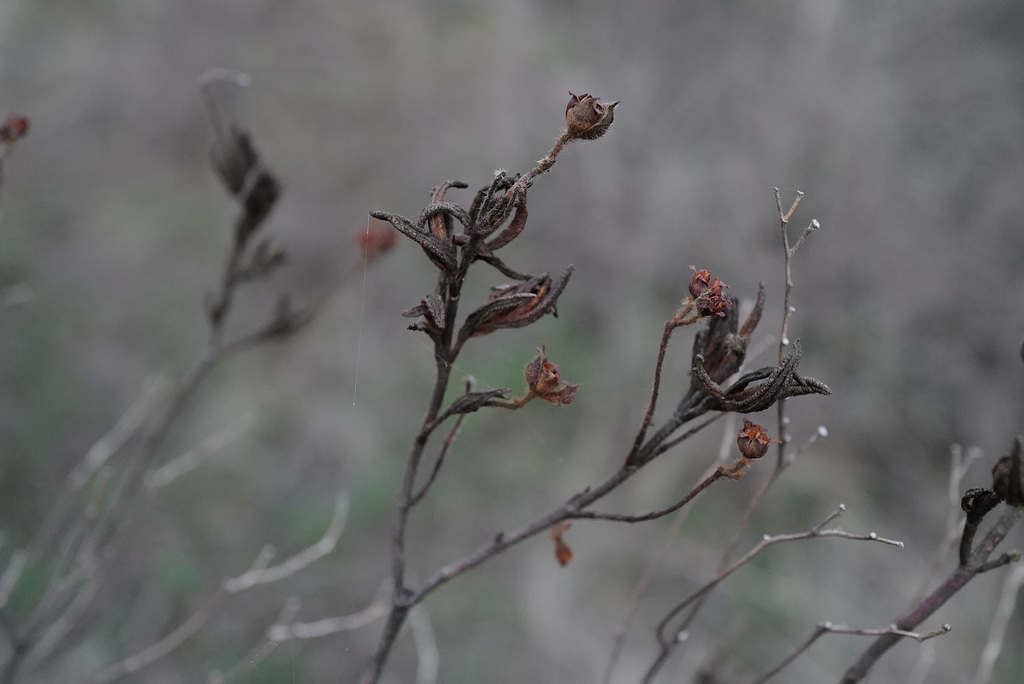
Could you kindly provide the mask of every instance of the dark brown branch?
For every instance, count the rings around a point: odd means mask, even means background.
[[[466,414],[460,414],[445,440],[439,453],[434,465],[428,478],[419,491],[413,495],[409,503],[409,508],[413,507],[419,503],[433,484],[444,462],[445,457],[451,446],[457,433],[461,426]]]
[[[1008,508],[970,554],[966,563],[959,566],[945,582],[894,623],[898,630],[912,631],[924,620],[929,617],[976,576],[988,570],[1014,560],[1014,554],[1008,554],[991,563],[987,561],[995,549],[1024,514],[1024,508]],[[895,634],[888,634],[878,638],[847,671],[841,680],[841,684],[853,684],[864,679],[873,665],[903,637]]]
[[[716,470],[692,489],[681,499],[670,507],[649,513],[637,515],[606,513],[594,511],[583,511],[570,516],[575,519],[586,519],[633,523],[643,522],[660,518],[675,512],[693,500],[698,495],[718,480],[724,478],[729,479],[730,477],[727,469],[719,465]]]
[[[648,407],[643,419],[632,448],[626,460],[626,465],[631,465],[635,462],[635,458],[643,443],[653,418],[657,403],[659,392],[663,365],[668,344],[673,331],[681,325],[673,319],[665,323],[662,339],[659,347],[656,364],[654,382]]]

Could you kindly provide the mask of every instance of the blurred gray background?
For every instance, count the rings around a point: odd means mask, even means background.
[[[214,2],[10,0],[0,5],[0,108],[30,115],[32,131],[5,162],[0,211],[0,328],[0,497],[5,561],[39,524],[66,473],[128,406],[153,371],[185,372],[205,341],[202,299],[219,277],[234,209],[205,163],[210,138],[195,80],[207,67],[222,66],[251,74],[252,86],[225,95],[285,188],[266,230],[287,246],[291,262],[277,280],[242,293],[232,331],[262,320],[280,290],[306,302],[359,258],[353,245],[372,208],[417,216],[434,184],[458,178],[471,186],[448,197],[463,203],[500,168],[525,172],[560,132],[568,89],[623,102],[605,139],[573,145],[531,191],[528,231],[503,253],[508,264],[533,273],[577,266],[556,318],[479,339],[467,348],[455,377],[522,390],[522,369],[540,344],[581,389],[573,405],[476,414],[467,421],[436,486],[410,526],[411,572],[418,578],[612,472],[628,449],[646,404],[661,327],[685,293],[691,263],[710,269],[747,300],[764,280],[769,303],[754,342],[779,333],[783,276],[774,186],[787,202],[806,192],[792,225],[796,234],[815,217],[823,226],[796,255],[792,336],[803,341],[802,372],[828,382],[834,395],[790,401],[793,440],[802,442],[821,423],[830,431],[778,482],[750,527],[744,549],[764,534],[806,530],[845,502],[844,529],[904,540],[906,548],[821,539],[772,549],[722,586],[659,681],[683,683],[708,666],[730,681],[746,681],[778,662],[822,621],[884,628],[917,592],[945,532],[950,444],[975,445],[985,452],[964,486],[986,486],[990,466],[1024,428],[1024,312],[1024,7],[1010,0],[891,3],[820,0],[756,2],[329,2],[325,0]],[[434,288],[434,268],[405,240],[395,252],[352,279],[302,336],[231,360],[203,388],[169,438],[162,461],[178,455],[226,425],[255,414],[255,426],[203,469],[150,496],[128,527],[88,631],[67,657],[36,673],[56,682],[75,681],[155,641],[189,615],[225,576],[242,573],[265,542],[292,553],[320,536],[338,490],[352,495],[348,527],[335,553],[287,583],[240,597],[179,652],[138,675],[137,682],[194,682],[243,660],[289,595],[303,599],[300,619],[311,620],[364,608],[389,568],[388,537],[403,461],[424,410],[433,370],[430,345],[398,315]],[[596,681],[629,596],[671,523],[667,519],[638,526],[578,523],[565,535],[577,558],[559,569],[547,537],[532,540],[437,592],[426,605],[441,656],[440,682]],[[654,653],[651,630],[665,610],[711,576],[723,543],[770,466],[766,461],[740,482],[718,485],[698,501],[638,615],[615,681],[635,682]],[[354,681],[377,639],[375,625],[356,632],[284,644],[240,681]],[[1005,571],[980,577],[923,627],[951,623],[926,682],[967,682],[976,665]],[[720,425],[656,462],[606,504],[638,513],[666,506],[719,456]],[[819,642],[778,681],[835,682],[868,641],[836,635]],[[688,383],[689,332],[671,346],[662,396],[670,407]],[[993,681],[1016,682],[1024,666],[1024,622],[1017,612]],[[907,642],[882,661],[872,682],[906,681],[923,649]],[[407,635],[394,652],[387,681],[413,681],[416,652]],[[505,278],[481,267],[471,300]],[[775,435],[775,412],[756,417]]]

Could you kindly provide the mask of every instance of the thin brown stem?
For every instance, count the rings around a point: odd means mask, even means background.
[[[575,519],[583,519],[602,520],[618,522],[635,523],[657,519],[670,514],[682,508],[719,479],[730,478],[728,470],[722,466],[718,466],[712,473],[705,478],[681,499],[670,507],[649,513],[637,515],[606,513],[594,511],[582,511],[571,516]]]
[[[673,332],[680,325],[673,320],[665,322],[663,334],[657,357],[654,381],[649,404],[631,450],[627,459],[627,464],[631,463],[642,445],[653,418],[659,394],[662,370],[668,344]]]
[[[433,484],[442,466],[446,456],[460,428],[465,417],[465,414],[460,414],[445,440],[440,451],[433,468],[427,480],[422,486],[419,491],[414,494],[409,504],[410,509],[419,503]]]

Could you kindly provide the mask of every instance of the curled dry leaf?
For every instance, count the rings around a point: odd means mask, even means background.
[[[562,534],[571,526],[572,522],[567,520],[552,527],[550,533],[555,545],[555,557],[559,564],[564,567],[573,559],[574,555],[571,549],[568,545],[562,538]]]

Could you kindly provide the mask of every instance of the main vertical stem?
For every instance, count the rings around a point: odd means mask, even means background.
[[[415,484],[419,466],[427,441],[434,428],[450,378],[454,352],[451,351],[451,326],[449,326],[435,347],[436,377],[434,389],[423,422],[410,451],[398,502],[398,512],[392,531],[392,579],[393,587],[390,610],[376,650],[369,666],[360,681],[361,684],[374,684],[378,679],[385,662],[411,609],[415,604],[414,593],[405,583],[405,536],[410,510],[414,504]],[[454,320],[457,308],[457,291],[454,297],[449,297],[447,309],[448,321]]]

